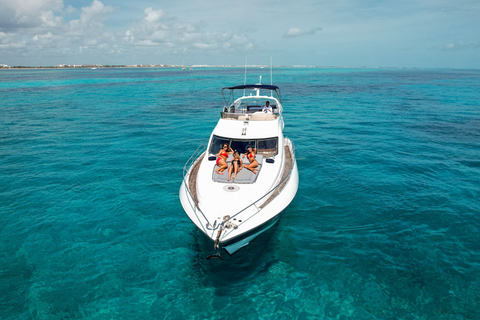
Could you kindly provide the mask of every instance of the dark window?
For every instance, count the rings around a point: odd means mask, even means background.
[[[246,152],[248,146],[252,146],[254,148],[256,147],[255,142],[254,140],[232,140],[231,147],[234,151],[238,151],[240,154]]]
[[[257,148],[257,153],[267,156],[275,156],[278,152],[277,148],[278,142],[278,137],[258,140],[243,140],[231,139],[220,137],[214,135],[209,149],[209,154],[217,154],[225,143],[229,144],[229,145],[233,151],[237,151],[241,154],[246,152],[248,146],[252,146],[253,148]]]
[[[271,138],[267,139],[259,140],[257,142],[257,153],[260,154],[267,156],[273,156],[277,154],[278,152],[277,148],[278,142],[278,138]]]
[[[230,139],[225,138],[216,136],[213,136],[209,151],[210,154],[215,154],[215,155],[219,152],[222,147],[224,143],[226,143],[230,145]]]

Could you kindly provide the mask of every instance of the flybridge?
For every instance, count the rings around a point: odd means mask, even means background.
[[[274,120],[280,117],[282,112],[282,108],[280,94],[280,89],[274,85],[264,85],[260,84],[247,84],[221,88],[224,100],[224,107],[221,116],[222,119],[241,120],[243,121],[248,120],[264,121],[269,120]],[[240,97],[236,99],[234,91],[238,92],[238,90],[243,91]],[[253,90],[253,93],[248,94],[245,90]],[[264,108],[268,102],[269,109]],[[261,90],[265,90],[262,95],[260,92]]]

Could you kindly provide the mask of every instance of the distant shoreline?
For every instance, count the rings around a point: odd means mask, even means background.
[[[178,68],[186,70],[197,68],[245,68],[245,65],[194,65],[190,66],[174,65],[103,65],[78,65],[56,66],[7,66],[0,66],[0,70],[19,69],[100,69],[123,68],[165,68],[167,69]],[[285,66],[287,65],[277,65],[272,68],[301,68],[324,69],[420,69],[416,67],[381,67],[359,66],[323,66],[301,65]],[[270,66],[264,65],[247,65],[246,68],[270,68]]]

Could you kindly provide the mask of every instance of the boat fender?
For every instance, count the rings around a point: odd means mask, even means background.
[[[209,161],[213,161],[216,160],[216,156],[209,156],[208,159]]]
[[[275,161],[275,160],[271,158],[267,158],[266,161],[268,163],[274,163]]]

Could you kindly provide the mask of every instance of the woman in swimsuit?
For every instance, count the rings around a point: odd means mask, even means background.
[[[233,153],[233,152],[226,142],[225,144],[224,142],[222,149],[218,152],[217,157],[216,164],[218,168],[216,171],[218,174],[223,175],[223,171],[229,166],[226,162],[228,155]]]
[[[251,146],[248,146],[247,149],[248,151],[243,155],[248,157],[246,158],[249,160],[250,164],[243,166],[247,169],[251,171],[255,174],[258,172],[258,169],[255,169],[258,167],[258,163],[256,159],[255,160],[256,149]]]
[[[236,178],[237,173],[242,169],[243,162],[240,158],[240,156],[238,152],[235,152],[234,154],[234,158],[232,161],[232,163],[228,170],[229,175],[227,181],[230,181],[230,179],[233,172],[233,178]]]

